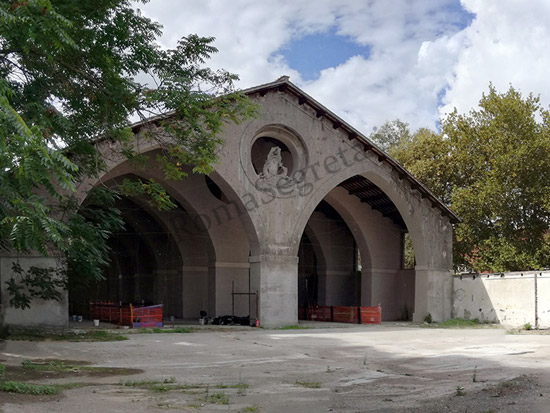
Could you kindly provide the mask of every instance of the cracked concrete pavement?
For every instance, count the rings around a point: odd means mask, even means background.
[[[467,411],[550,411],[550,335],[529,335],[509,334],[498,328],[452,329],[419,328],[412,325],[394,323],[378,326],[340,326],[333,324],[328,328],[289,330],[245,329],[203,330],[187,334],[129,334],[129,340],[117,342],[29,342],[7,341],[0,344],[0,357],[5,365],[19,365],[23,359],[64,359],[86,361],[95,366],[132,368],[140,369],[144,372],[133,376],[89,378],[87,386],[64,391],[62,395],[44,399],[37,403],[27,400],[3,400],[0,392],[0,408],[7,412],[144,412],[160,409],[215,411],[316,412],[333,411],[357,412],[370,411],[396,411],[406,409],[464,411],[462,404],[471,402],[477,409]],[[176,383],[206,386],[207,390],[243,382],[249,387],[244,390],[223,389],[227,403],[216,403],[200,392],[171,391],[163,393],[153,393],[146,389],[124,387],[119,384],[125,380],[161,381],[173,377]],[[531,384],[508,397],[483,398],[488,389],[523,375],[528,376]],[[465,397],[454,397],[457,387],[464,387]]]

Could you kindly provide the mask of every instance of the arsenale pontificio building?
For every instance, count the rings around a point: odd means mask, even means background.
[[[212,316],[230,314],[249,315],[265,326],[295,325],[306,307],[316,305],[368,306],[381,304],[383,320],[399,320],[409,314],[418,322],[429,314],[435,320],[445,320],[451,317],[452,273],[452,224],[457,218],[413,176],[359,132],[294,85],[285,76],[273,82],[244,91],[260,108],[259,115],[240,124],[228,124],[222,133],[223,142],[214,171],[208,176],[189,172],[186,178],[175,181],[166,179],[156,160],[160,148],[145,140],[138,145],[139,151],[149,158],[148,168],[137,168],[129,161],[108,155],[114,151],[109,142],[99,142],[110,167],[103,176],[83,182],[78,191],[83,202],[91,186],[116,184],[125,179],[153,179],[165,187],[178,207],[169,211],[158,211],[142,199],[126,198],[117,201],[125,222],[125,229],[110,238],[111,262],[103,281],[81,290],[69,291],[67,301],[47,305],[58,306],[59,320],[65,319],[91,300],[163,304],[165,317],[196,320],[202,310]],[[414,264],[406,267],[404,257],[404,236],[410,237],[414,251]],[[152,126],[147,121],[134,126],[138,141],[141,130]]]

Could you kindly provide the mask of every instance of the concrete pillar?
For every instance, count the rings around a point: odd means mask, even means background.
[[[443,269],[438,270],[424,268],[416,266],[415,293],[415,307],[413,317],[413,322],[422,322],[429,313],[433,321],[441,322],[451,318],[453,274],[452,271]]]
[[[259,307],[260,325],[268,327],[277,327],[296,324],[298,320],[298,257],[294,256],[280,255],[266,255],[250,256],[251,276],[251,289],[259,292]]]

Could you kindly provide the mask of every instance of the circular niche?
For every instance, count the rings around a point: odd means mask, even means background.
[[[257,178],[263,176],[263,169],[272,151],[277,151],[276,157],[280,158],[279,169],[276,173],[272,167],[271,171],[271,175],[285,175],[289,177],[306,166],[308,161],[307,150],[302,140],[297,133],[289,128],[282,125],[269,125],[257,131],[251,142],[249,149],[249,165],[247,169],[249,172],[249,177],[255,181]]]
[[[280,151],[282,165],[287,169],[287,174],[288,176],[292,174],[294,165],[292,153],[286,144],[279,140],[269,136],[261,136],[254,141],[251,150],[251,159],[254,170],[257,175],[261,175],[265,163],[271,150],[275,147],[279,147]]]

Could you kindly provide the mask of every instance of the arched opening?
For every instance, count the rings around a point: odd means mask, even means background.
[[[398,320],[411,321],[415,303],[415,283],[414,252],[406,224],[394,203],[378,186],[363,176],[354,176],[340,184],[326,195],[313,212],[305,228],[299,250],[299,314],[302,319],[305,313],[302,307],[312,304],[331,306],[382,306],[382,317],[384,321]]]
[[[129,162],[124,162],[114,167],[102,177],[102,183],[106,185],[114,181],[119,182],[125,177],[146,180],[152,179],[164,187],[178,206],[177,210],[159,212],[152,208],[147,210],[171,235],[180,253],[182,264],[178,270],[182,272],[182,288],[171,289],[172,293],[180,295],[182,310],[175,314],[177,318],[181,312],[183,318],[197,320],[201,311],[206,311],[210,317],[230,314],[234,311],[236,315],[256,314],[255,299],[246,300],[244,296],[234,296],[232,292],[250,292],[249,256],[259,253],[259,243],[247,210],[229,182],[214,171],[209,176],[193,173],[192,168],[188,166],[182,166],[187,176],[180,180],[170,180],[166,178],[156,159],[157,149],[144,153],[148,160],[146,169],[137,168]]]
[[[335,209],[327,201],[321,201],[312,214],[302,237],[299,249],[298,280],[298,299],[299,315],[303,318],[307,308],[319,305],[360,306],[361,279],[357,260],[358,252],[357,244],[350,229],[345,221]]]
[[[120,210],[124,225],[122,229],[112,234],[107,243],[110,249],[109,262],[102,270],[103,280],[79,280],[78,275],[71,272],[69,300],[73,314],[87,314],[90,301],[105,301],[120,304],[144,305],[163,304],[165,315],[177,317],[182,316],[182,295],[181,270],[183,261],[176,242],[171,233],[146,209],[134,200],[124,197],[117,201],[115,207]]]
[[[122,197],[113,205],[120,210],[124,225],[122,229],[112,234],[108,241],[110,249],[109,263],[102,270],[103,280],[82,280],[72,271],[69,291],[70,311],[74,314],[88,315],[90,301],[104,301],[122,305],[130,304],[137,306],[162,304],[164,318],[197,319],[201,310],[209,310],[209,263],[216,261],[208,232],[196,214],[183,207],[177,199],[173,198],[176,207],[168,211],[160,211],[147,203],[147,199]],[[125,174],[107,181],[107,185],[119,184],[124,179],[140,179],[135,174]]]

